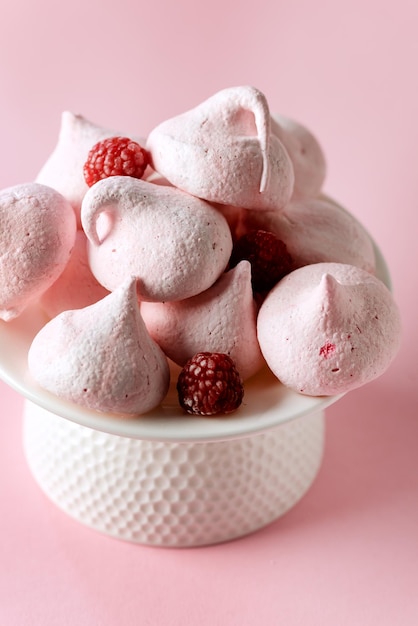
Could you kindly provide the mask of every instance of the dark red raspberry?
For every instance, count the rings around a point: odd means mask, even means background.
[[[282,278],[291,271],[293,262],[291,257],[284,242],[277,237],[274,233],[262,230],[251,230],[239,238],[234,246],[229,263],[230,268],[234,267],[242,260],[247,260],[251,263],[252,277],[252,285],[254,293],[264,293],[268,291]]]
[[[100,180],[112,176],[130,176],[141,179],[149,162],[149,155],[147,151],[136,142],[126,137],[112,137],[98,142],[92,148],[89,153],[83,169],[84,177],[87,184],[90,187]]]
[[[180,405],[187,412],[195,415],[208,416],[231,413],[239,407],[242,401],[244,393],[243,383],[233,361],[228,355],[221,353],[202,352],[197,354],[188,361],[180,373],[177,383],[177,389]]]

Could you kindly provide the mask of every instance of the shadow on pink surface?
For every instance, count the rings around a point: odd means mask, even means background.
[[[292,533],[323,525],[328,525],[332,522],[349,526],[354,520],[363,520],[390,517],[401,519],[401,525],[411,520],[413,511],[418,517],[418,477],[416,471],[416,455],[418,447],[417,392],[412,389],[406,390],[400,400],[398,391],[383,378],[369,386],[352,392],[327,411],[326,447],[322,466],[312,487],[292,511],[260,532],[264,537]]]

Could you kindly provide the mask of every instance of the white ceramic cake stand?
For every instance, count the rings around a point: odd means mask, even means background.
[[[36,481],[53,502],[75,519],[97,530],[124,540],[158,546],[187,547],[218,543],[248,534],[273,521],[290,509],[310,487],[320,467],[324,444],[324,409],[342,396],[317,398],[300,395],[285,388],[266,370],[247,382],[243,404],[236,413],[226,417],[204,418],[186,416],[178,406],[174,380],[164,404],[147,415],[137,418],[125,418],[100,414],[60,400],[37,386],[30,377],[27,367],[27,352],[33,337],[46,320],[36,305],[11,323],[0,322],[0,377],[25,397],[24,422],[24,449],[29,466]],[[389,275],[384,259],[376,247],[378,276],[389,286]]]

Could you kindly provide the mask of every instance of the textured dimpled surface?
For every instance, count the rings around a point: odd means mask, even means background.
[[[324,421],[322,412],[288,422],[271,431],[232,441],[195,443],[174,443],[145,441],[121,437],[97,431],[70,422],[27,402],[25,411],[24,440],[26,456],[31,470],[38,484],[54,503],[77,520],[97,530],[127,541],[159,546],[187,547],[217,543],[245,535],[271,522],[292,507],[308,489],[319,469],[323,448]]]

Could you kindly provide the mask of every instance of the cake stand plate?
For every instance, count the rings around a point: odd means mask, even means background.
[[[237,412],[229,416],[206,418],[186,416],[178,406],[175,388],[175,367],[169,393],[161,406],[143,416],[131,418],[94,412],[61,400],[38,387],[28,372],[27,353],[34,336],[47,320],[38,306],[34,305],[12,322],[0,322],[0,378],[25,397],[24,422],[24,449],[29,466],[36,481],[49,498],[66,513],[86,525],[119,539],[156,546],[187,547],[213,544],[243,536],[268,524],[289,510],[308,490],[320,467],[324,445],[324,410],[341,396],[315,398],[298,394],[284,387],[267,369],[247,381],[243,404]],[[390,287],[389,274],[383,257],[376,246],[377,275]]]

